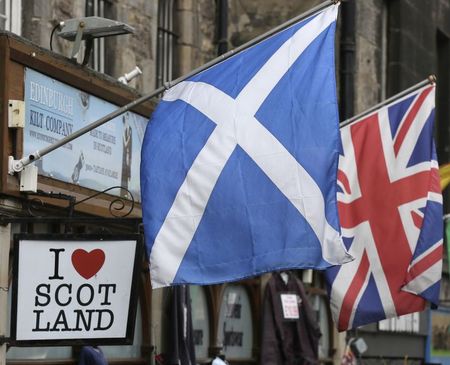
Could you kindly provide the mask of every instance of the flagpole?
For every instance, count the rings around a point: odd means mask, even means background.
[[[13,156],[9,156],[9,162],[8,173],[12,175],[16,172],[21,172],[26,166],[58,148],[64,145],[126,112],[160,94],[166,90],[187,79],[207,69],[260,42],[298,22],[303,20],[333,5],[339,4],[340,0],[328,0],[299,15],[257,37],[234,49],[229,51],[197,68],[185,75],[172,81],[167,83],[163,86],[125,105],[71,134],[46,147],[36,151],[26,156],[19,160],[14,160]]]
[[[342,128],[351,124],[356,121],[378,109],[395,101],[412,92],[425,86],[429,84],[435,84],[437,80],[435,75],[430,75],[428,78],[399,93],[383,101],[378,104],[355,116],[340,123],[339,127]]]

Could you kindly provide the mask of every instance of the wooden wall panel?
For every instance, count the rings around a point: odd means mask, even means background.
[[[8,142],[7,111],[7,99],[9,82],[7,77],[8,73],[9,55],[9,49],[7,39],[3,37],[0,37],[0,80],[3,80],[0,84],[0,116],[1,120],[0,131],[0,138],[1,154],[0,165],[2,173],[0,175],[0,188],[3,192],[7,182],[7,174],[8,152],[10,152],[10,146]]]

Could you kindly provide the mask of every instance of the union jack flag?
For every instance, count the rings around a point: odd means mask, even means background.
[[[443,237],[442,198],[433,137],[435,86],[426,86],[341,129],[343,153],[339,160],[338,183],[338,208],[345,245],[350,254],[356,258],[353,262],[328,269],[326,274],[333,317],[340,331],[385,319],[423,310],[427,300],[437,305],[441,278]]]

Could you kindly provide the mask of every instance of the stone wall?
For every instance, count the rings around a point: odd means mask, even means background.
[[[135,87],[142,92],[149,92],[155,89],[155,68],[156,46],[157,18],[157,1],[139,0],[114,0],[112,3],[111,18],[121,21],[134,27],[135,31],[134,35],[124,35],[111,38],[107,41],[111,42],[109,49],[111,50],[107,56],[109,63],[108,68],[109,74],[116,78],[121,76],[125,73],[130,72],[137,64],[144,73],[129,84],[130,86]]]
[[[229,0],[229,36],[230,48],[234,48],[264,33],[290,19],[309,10],[318,4],[322,3],[322,1],[313,0],[301,1],[275,0],[258,1],[256,0]]]
[[[175,58],[175,77],[183,75],[217,56],[217,35],[216,24],[217,20],[216,1],[208,0],[177,0],[175,11],[175,32],[178,38],[176,43]],[[321,2],[320,0],[312,0],[295,2],[286,0],[269,0],[265,1],[251,0],[228,0],[228,49],[232,49],[279,25],[293,17],[310,9]]]
[[[148,92],[155,89],[155,60],[157,16],[157,2],[144,0],[110,0],[105,6],[105,17],[124,22],[135,28],[135,34],[106,38],[105,45],[106,52],[105,61],[105,72],[113,77],[117,78],[130,71],[137,65],[142,69],[143,75],[131,82],[130,86],[135,87],[142,92]],[[63,20],[85,16],[85,1],[55,0],[28,0],[23,2],[23,29],[22,36],[43,47],[50,48],[50,35],[53,27]],[[54,51],[70,57],[73,43],[55,36],[52,43]]]
[[[50,48],[50,37],[52,29],[61,21],[72,18],[84,16],[84,1],[80,2],[75,2],[68,0],[29,0],[22,2],[23,11],[22,30],[22,36],[43,47]],[[62,54],[69,55],[72,48],[70,43],[63,40],[55,36],[52,43],[55,51]]]
[[[174,55],[174,78],[184,75],[212,59],[216,56],[215,37],[215,6],[210,5],[215,3],[210,0],[179,0],[175,2],[174,23],[174,31],[177,37]]]
[[[397,0],[389,3],[389,32],[388,93],[394,94],[424,79],[431,74],[438,74],[437,91],[436,137],[439,163],[450,162],[450,106],[447,98],[450,93],[450,70],[449,66],[450,58],[450,5],[448,1],[440,0],[425,0],[421,1],[413,0]],[[444,211],[449,212],[450,192],[448,188],[444,195]]]
[[[383,0],[367,0],[365,1],[356,1],[356,31],[355,38],[356,42],[355,63],[355,83],[354,81],[355,92],[354,109],[355,115],[371,107],[381,101],[384,97],[383,87],[385,87],[385,83],[383,79],[383,64],[386,50],[383,47],[385,41],[383,31],[385,24],[382,16],[386,16]]]

